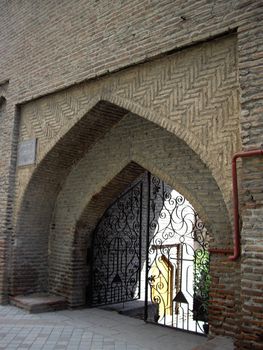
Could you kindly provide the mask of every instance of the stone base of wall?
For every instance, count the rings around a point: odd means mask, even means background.
[[[62,310],[67,308],[67,306],[65,298],[48,294],[41,293],[39,294],[33,294],[25,296],[26,295],[19,295],[12,297],[10,297],[10,303],[15,306],[23,309],[29,312],[30,313],[37,313],[55,311]]]

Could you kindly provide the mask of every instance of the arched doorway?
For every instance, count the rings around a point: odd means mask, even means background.
[[[92,248],[92,264],[90,276],[91,282],[88,286],[88,303],[92,306],[108,306],[112,309],[118,310],[122,313],[142,318],[146,321],[197,333],[208,333],[208,303],[210,279],[209,273],[208,232],[192,205],[179,193],[159,178],[146,171],[116,199],[106,210],[93,233]]]
[[[205,222],[213,239],[213,244],[227,242],[231,230],[227,209],[221,192],[211,170],[189,146],[177,136],[161,127],[139,116],[105,103],[98,103],[91,112],[64,135],[44,158],[36,168],[25,191],[17,214],[16,231],[16,239],[13,251],[13,269],[10,294],[14,295],[44,292],[63,297],[70,307],[84,307],[87,290],[91,290],[86,284],[89,279],[91,256],[86,254],[87,247],[91,249],[91,234],[105,211],[113,201],[134,181],[147,170],[178,190],[192,203]],[[89,116],[93,118],[93,113],[102,110],[113,112],[106,115],[110,124],[107,129],[105,123],[96,143],[90,136]],[[146,248],[141,255],[142,262],[146,260]],[[83,139],[94,141],[93,143],[83,143]],[[163,269],[169,270],[164,262]],[[92,126],[101,130],[98,124]],[[215,263],[217,258],[212,257]]]

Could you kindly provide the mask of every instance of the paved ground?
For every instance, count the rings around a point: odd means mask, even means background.
[[[96,309],[73,310],[68,310],[38,314],[30,314],[13,306],[0,306],[0,349],[12,349],[51,350],[51,349],[90,350],[190,350],[206,341],[204,337],[158,326],[147,324],[140,320],[120,315],[115,312]]]

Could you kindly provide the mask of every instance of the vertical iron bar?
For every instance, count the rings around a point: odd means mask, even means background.
[[[120,249],[120,239],[121,238],[117,237],[117,274],[120,275],[119,267]],[[117,287],[117,302],[119,302],[121,298],[120,297],[120,292],[118,284]]]
[[[90,303],[91,306],[93,306],[94,302],[93,297],[94,299],[94,294],[93,290],[94,280],[93,272],[94,266],[94,251],[95,237],[95,233],[94,233],[91,240],[91,246],[90,253],[91,255],[90,260],[90,264],[89,279],[89,288],[91,289],[88,295],[90,297],[90,301],[89,302],[86,300],[86,304]],[[86,292],[86,298],[87,300],[87,290]],[[87,253],[87,250],[86,251]]]
[[[189,306],[187,303],[187,330],[189,330]]]
[[[158,208],[157,214],[158,213],[159,213],[158,216],[159,216],[157,220],[159,221],[159,218],[162,211],[165,206],[165,185],[163,180],[161,180],[161,190],[162,188],[161,197],[161,208]],[[166,311],[167,305],[165,304],[165,300],[163,297],[164,310],[164,314],[163,318],[164,322],[164,325],[166,325],[166,319],[167,309]],[[161,257],[162,255],[165,251],[165,247],[163,252],[162,242],[163,243],[165,243],[165,241],[162,241],[161,246],[160,253]],[[167,288],[169,288],[169,271],[168,274],[168,280],[166,281],[167,283]],[[161,276],[165,279],[159,267],[159,272]],[[156,197],[156,205],[158,202],[158,197]],[[169,265],[168,267],[168,272],[169,270]],[[167,291],[167,296],[168,294],[168,289]],[[168,260],[169,262],[169,257]],[[157,256],[158,258],[158,255]]]
[[[108,298],[109,291],[108,293],[109,289],[109,272],[110,256],[110,249],[107,249],[107,277],[106,286],[107,286],[106,293],[106,301],[107,301],[109,297]]]
[[[124,287],[125,291],[124,292],[123,303],[128,300],[128,295],[129,297],[128,292],[129,292],[127,279],[128,269],[127,270],[128,262],[128,258],[127,260],[128,254],[128,248],[126,244],[125,248],[126,246],[125,253],[125,271],[124,276],[125,280]]]
[[[143,189],[143,180],[141,180],[140,185],[140,219],[139,236],[139,293],[138,297],[140,300],[141,292],[141,265],[142,243],[142,209],[143,205],[142,201]]]
[[[176,317],[176,328],[178,328],[178,324],[179,314],[179,308],[177,305],[177,309],[175,310],[177,310]]]
[[[145,257],[146,262],[145,281],[145,300],[144,317],[144,321],[146,322],[148,318],[148,267],[149,251],[149,247],[150,227],[150,214],[151,194],[151,176],[150,172],[147,172],[147,184],[148,189],[147,196],[148,194],[147,203],[147,220],[146,239],[146,259]]]

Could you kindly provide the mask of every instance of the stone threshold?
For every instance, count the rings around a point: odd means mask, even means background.
[[[39,313],[43,312],[56,311],[60,310],[67,309],[66,299],[62,297],[48,294],[46,293],[33,293],[35,294],[23,295],[19,295],[10,297],[10,303],[15,306],[25,310],[31,313]]]

